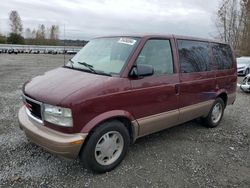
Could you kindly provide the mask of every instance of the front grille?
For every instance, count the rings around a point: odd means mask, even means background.
[[[32,115],[37,118],[42,119],[41,110],[41,104],[39,102],[35,102],[35,101],[26,97],[25,96],[25,100],[26,106],[30,112],[31,114]]]

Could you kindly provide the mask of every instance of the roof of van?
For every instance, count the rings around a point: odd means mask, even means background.
[[[170,38],[183,39],[199,41],[210,42],[217,43],[226,44],[228,43],[226,43],[218,40],[202,38],[190,36],[186,36],[170,34],[166,35],[162,34],[140,34],[130,35],[132,34],[126,35],[126,34],[124,35],[112,35],[108,36],[96,37],[97,38],[114,37],[131,37],[148,38]]]

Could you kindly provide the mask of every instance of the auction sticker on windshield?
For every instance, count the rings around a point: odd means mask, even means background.
[[[130,45],[134,45],[136,42],[136,40],[129,38],[120,38],[118,42],[119,43],[127,44]]]

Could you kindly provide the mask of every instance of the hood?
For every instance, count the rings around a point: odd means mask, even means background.
[[[239,68],[240,67],[246,67],[250,66],[246,63],[237,63],[237,67]]]
[[[85,89],[89,91],[91,88],[95,88],[100,85],[105,85],[105,83],[118,78],[94,74],[76,70],[61,67],[56,69],[49,71],[42,75],[34,78],[24,86],[24,93],[34,99],[42,102],[54,105],[59,105],[63,99],[69,96],[73,93]]]

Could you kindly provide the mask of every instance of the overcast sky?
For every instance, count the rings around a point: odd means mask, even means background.
[[[1,0],[0,23],[0,32],[6,34],[9,30],[8,16],[11,10],[17,10],[23,22],[24,29],[28,27],[32,29],[37,28],[39,24],[44,24],[48,26],[55,24],[59,25],[60,29],[60,38],[64,37],[63,27],[65,24],[66,38],[75,39],[89,39],[93,37],[105,35],[120,34],[158,33],[163,34],[176,34],[203,37],[211,37],[217,34],[213,23],[214,15],[218,6],[218,0],[210,0],[208,1],[200,0],[116,0],[31,0]]]

